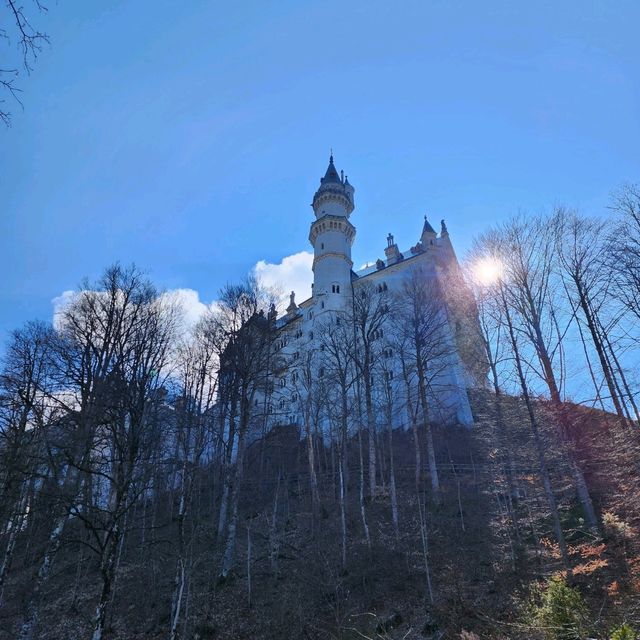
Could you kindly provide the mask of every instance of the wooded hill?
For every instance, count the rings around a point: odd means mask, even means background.
[[[471,252],[461,307],[469,311],[469,290],[478,314],[474,335],[456,336],[458,349],[469,347],[488,379],[470,391],[476,425],[471,429],[433,422],[439,370],[450,356],[451,341],[441,341],[443,298],[455,306],[456,286],[445,292],[412,279],[400,297],[362,287],[344,321],[317,328],[315,346],[294,362],[282,356],[273,296],[253,279],[223,288],[217,301],[193,328],[184,326],[179,300],[157,291],[136,268],[110,267],[97,283],[84,283],[56,314],[53,325],[34,322],[15,332],[7,347],[0,378],[0,638],[320,638],[473,638],[629,639],[640,626],[639,448],[637,355],[640,338],[640,190],[628,186],[615,199],[616,219],[608,225],[561,209],[549,216],[514,219],[479,238]],[[295,387],[300,421],[267,428],[278,379]],[[406,427],[391,428],[401,398],[406,398]],[[387,376],[390,355],[396,358],[403,375]]]

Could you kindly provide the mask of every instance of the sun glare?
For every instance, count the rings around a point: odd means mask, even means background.
[[[478,280],[481,284],[488,285],[496,283],[501,276],[503,271],[501,262],[494,258],[485,258],[476,264],[475,272]]]

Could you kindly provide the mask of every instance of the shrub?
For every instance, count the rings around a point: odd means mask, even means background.
[[[630,625],[626,623],[611,632],[611,640],[637,640],[637,635],[634,629]]]
[[[529,604],[529,622],[549,640],[579,640],[587,636],[588,621],[587,608],[579,590],[568,585],[563,577],[556,575],[550,579],[545,587],[536,589]]]

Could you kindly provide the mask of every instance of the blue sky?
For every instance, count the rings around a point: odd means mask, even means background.
[[[0,131],[0,273],[0,340],[29,318],[51,318],[52,299],[116,261],[138,263],[162,289],[191,288],[207,303],[225,282],[239,279],[260,260],[274,264],[309,247],[307,237],[312,214],[309,204],[333,146],[337,167],[345,170],[356,190],[354,263],[358,265],[383,255],[386,234],[391,231],[403,249],[417,241],[425,211],[437,223],[444,216],[460,256],[482,229],[520,210],[538,212],[560,203],[579,207],[586,213],[603,214],[611,191],[625,181],[640,181],[640,53],[638,42],[639,2],[377,2],[170,2],[162,0],[106,3],[58,0],[39,24],[52,37],[30,76],[22,81],[24,112],[16,108],[13,128]],[[282,269],[266,267],[271,276],[297,282],[305,260],[290,261]]]

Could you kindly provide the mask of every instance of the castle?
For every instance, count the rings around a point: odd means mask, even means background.
[[[314,249],[312,296],[296,305],[293,291],[285,314],[278,319],[278,351],[287,366],[278,373],[265,402],[269,424],[300,424],[309,419],[309,402],[305,402],[305,395],[318,394],[319,384],[331,385],[324,349],[327,336],[346,324],[355,324],[354,307],[364,295],[385,300],[381,310],[389,313],[372,330],[375,347],[370,356],[368,379],[377,415],[381,415],[381,406],[393,387],[394,401],[390,419],[394,427],[407,428],[412,418],[411,407],[418,403],[411,387],[417,383],[401,358],[398,331],[407,321],[394,316],[394,311],[410,293],[408,283],[425,285],[428,297],[437,291],[438,341],[446,346],[437,357],[437,369],[429,370],[428,391],[431,419],[440,423],[472,426],[473,418],[467,388],[483,383],[486,372],[480,363],[484,361],[481,344],[477,337],[477,315],[473,298],[466,287],[443,219],[439,235],[425,218],[421,234],[416,244],[407,251],[400,251],[391,234],[386,238],[385,258],[354,272],[350,252],[356,236],[356,228],[349,219],[355,208],[354,189],[342,172],[338,174],[331,154],[328,167],[313,198],[312,206],[315,217],[311,224],[309,240]],[[331,411],[317,407],[313,419],[327,425]],[[354,419],[357,411],[352,405],[349,410]]]

